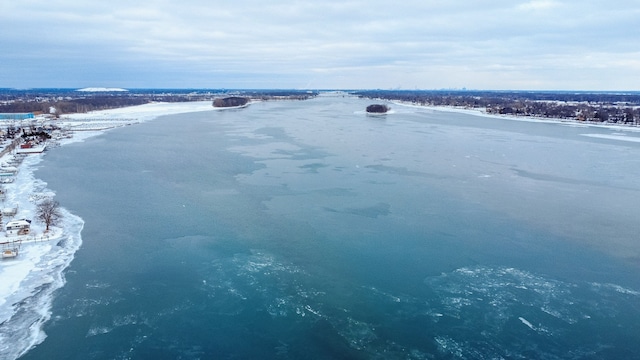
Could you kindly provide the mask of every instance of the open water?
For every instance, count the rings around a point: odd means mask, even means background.
[[[67,284],[55,294],[50,322],[44,325],[47,338],[22,358],[27,359],[625,359],[640,358],[640,257],[638,208],[640,201],[640,144],[632,141],[637,133],[559,124],[523,122],[392,105],[394,113],[370,117],[362,111],[372,101],[346,97],[321,96],[309,101],[260,102],[243,109],[171,115],[49,151],[37,172],[63,206],[84,219],[83,244],[66,273]]]

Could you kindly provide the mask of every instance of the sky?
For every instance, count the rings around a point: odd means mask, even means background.
[[[144,0],[1,0],[0,5],[0,88],[30,88],[47,87],[70,88],[97,87],[146,88],[304,89],[406,89],[553,90],[640,90],[640,0],[634,0],[414,0],[393,1],[371,0],[270,0]]]

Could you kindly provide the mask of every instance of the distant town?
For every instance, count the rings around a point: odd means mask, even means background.
[[[404,102],[424,106],[441,106],[482,110],[490,114],[570,120],[598,123],[623,124],[636,126],[640,124],[640,92],[576,92],[560,91],[556,92],[546,91],[464,91],[460,90],[412,91],[367,90],[354,92],[354,94],[362,97]]]
[[[487,113],[492,114],[582,121],[592,123],[624,124],[634,126],[640,125],[640,92],[580,92],[558,91],[493,91],[449,90],[353,90],[344,92],[360,97],[379,100],[394,101],[426,106],[441,106],[481,110]],[[215,89],[136,89],[128,90],[120,89],[88,88],[81,91],[74,89],[0,89],[0,118],[21,120],[27,114],[57,117],[65,114],[78,113],[137,105],[153,102],[169,102],[214,101],[217,97],[238,96],[262,101],[287,99],[304,100],[314,97],[323,92],[318,90],[237,90]]]

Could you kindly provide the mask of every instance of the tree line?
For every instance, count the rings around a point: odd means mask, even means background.
[[[92,111],[109,109],[128,106],[141,105],[151,101],[145,98],[125,97],[91,97],[89,98],[81,98],[65,100],[56,100],[26,101],[22,100],[0,105],[0,112],[7,113],[39,113],[50,113],[51,109],[55,109],[55,112],[59,114],[68,113],[82,113]]]
[[[497,114],[577,120],[581,121],[619,123],[635,125],[640,125],[640,93],[597,93],[575,92],[525,92],[471,91],[393,91],[374,90],[355,92],[360,97],[408,102],[413,104],[431,106],[446,106],[481,109],[491,114]]]
[[[221,94],[232,95],[227,91],[214,92],[210,90],[134,90],[126,92],[108,93],[81,93],[68,89],[13,90],[9,89],[0,89],[0,113],[50,113],[53,108],[57,115],[72,113],[80,113],[146,104],[152,102],[175,102],[210,101]],[[305,100],[318,94],[300,90],[243,90],[231,92],[240,96],[263,100]]]

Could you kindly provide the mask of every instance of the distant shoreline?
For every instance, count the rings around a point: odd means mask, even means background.
[[[484,110],[479,108],[469,108],[449,106],[423,105],[399,101],[388,101],[395,105],[436,111],[461,113],[483,117],[516,121],[536,123],[568,124],[577,126],[603,128],[636,132],[640,132],[640,125],[592,122],[559,118],[527,116],[522,116],[495,114],[488,113]]]

